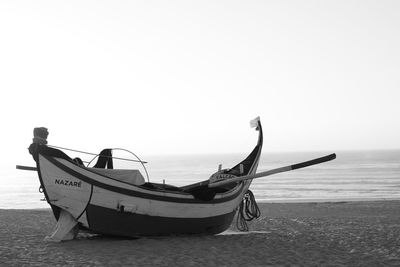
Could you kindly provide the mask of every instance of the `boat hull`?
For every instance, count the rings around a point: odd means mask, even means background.
[[[153,216],[134,213],[122,213],[116,210],[94,205],[89,205],[87,209],[87,214],[91,230],[96,233],[120,236],[128,236],[133,237],[146,235],[144,236],[177,235],[202,234],[217,234],[223,232],[230,226],[235,214],[235,210],[227,214],[216,216],[200,218],[183,218],[169,217]]]
[[[189,193],[153,190],[140,186],[133,185],[111,179],[91,171],[87,168],[81,167],[66,159],[49,157],[44,155],[39,155],[38,166],[40,179],[46,194],[47,200],[52,207],[57,219],[57,211],[61,209],[68,211],[77,221],[82,228],[87,229],[95,233],[131,237],[153,235],[213,234],[222,232],[229,228],[238,207],[249,184],[241,183],[227,192],[216,194],[212,200],[204,200],[198,199]]]

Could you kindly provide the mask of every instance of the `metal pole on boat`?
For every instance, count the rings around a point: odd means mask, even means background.
[[[278,173],[285,172],[310,166],[318,164],[332,160],[336,158],[336,154],[334,152],[333,154],[307,161],[288,166],[278,168],[267,171],[254,174],[250,175],[242,176],[219,181],[213,183],[209,183],[207,186],[211,188],[220,186],[231,183],[252,179],[263,177],[271,175]]]

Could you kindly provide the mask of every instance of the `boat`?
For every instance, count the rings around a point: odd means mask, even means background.
[[[263,135],[261,120],[257,118],[250,123],[258,132],[258,139],[254,148],[247,157],[230,168],[226,169],[220,169],[207,180],[180,187],[167,184],[152,183],[144,179],[142,173],[137,169],[114,169],[111,149],[105,149],[98,156],[97,163],[92,167],[85,166],[83,162],[78,158],[73,159],[60,149],[47,144],[48,133],[46,128],[35,128],[33,142],[29,147],[29,151],[36,163],[36,168],[40,183],[40,187],[57,221],[56,231],[48,238],[56,241],[72,239],[76,237],[78,231],[82,230],[97,234],[127,237],[171,235],[190,235],[194,234],[213,235],[223,232],[230,226],[238,209],[250,187],[252,179],[245,179],[226,183],[227,180],[256,175],[263,144]],[[215,186],[219,182],[225,182],[221,185]],[[138,163],[145,163],[138,158]]]
[[[248,230],[247,222],[261,215],[254,197],[249,187],[254,179],[306,167],[336,159],[336,153],[295,164],[257,173],[263,144],[263,132],[259,116],[249,123],[258,131],[258,139],[256,145],[246,158],[230,168],[224,169],[219,165],[218,171],[206,180],[180,187],[163,183],[153,183],[145,180],[139,169],[114,169],[113,159],[131,160],[141,164],[148,179],[145,163],[133,153],[136,159],[117,158],[113,156],[111,149],[104,149],[98,154],[94,154],[97,161],[93,167],[89,167],[91,162],[86,164],[79,158],[70,158],[63,150],[72,150],[47,144],[48,130],[42,127],[35,128],[33,142],[29,147],[29,151],[36,163],[36,167],[23,166],[17,165],[17,169],[37,171],[40,183],[40,189],[51,209],[57,222],[54,232],[45,239],[49,241],[59,241],[75,239],[79,231],[86,231],[90,233],[126,237],[177,235],[214,235],[229,229],[236,214],[238,230]],[[71,151],[86,153],[81,151],[73,150]]]

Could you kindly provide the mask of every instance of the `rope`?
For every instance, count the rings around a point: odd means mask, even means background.
[[[72,151],[78,153],[80,153],[95,156],[99,156],[99,154],[87,152],[78,150],[72,149],[56,146],[51,145],[47,145],[48,147],[52,147],[53,148],[65,150]],[[124,158],[114,157],[109,157],[115,159],[128,161],[139,162],[143,164],[145,164],[149,162],[138,160],[128,159]]]
[[[112,150],[118,150],[125,151],[131,154],[139,160],[134,162],[140,162],[146,174],[147,180],[149,182],[150,182],[149,175],[145,166],[144,163],[148,163],[140,160],[140,159],[137,155],[130,151],[126,149],[120,148],[112,148]],[[98,154],[88,162],[85,163],[87,163],[87,167],[89,167],[89,165],[99,156]],[[119,159],[116,157],[111,157],[117,159]]]
[[[237,217],[237,228],[239,231],[243,231],[247,232],[249,229],[247,223],[247,222],[259,217],[261,214],[260,210],[255,200],[254,194],[253,194],[251,190],[249,190],[245,193],[239,208],[239,209]]]
[[[117,157],[110,156],[106,156],[102,155],[104,157],[111,158],[115,159],[128,161],[141,163],[142,166],[145,172],[147,179],[148,182],[150,182],[149,175],[146,168],[144,164],[149,163],[141,160],[137,155],[130,151],[122,148],[112,148],[112,150],[120,150],[125,151],[133,155],[137,160],[130,159]],[[95,156],[88,162],[84,161],[82,162],[87,163],[87,168],[99,155],[99,154],[88,152],[78,150],[67,148],[56,146],[50,145],[46,145],[49,147],[76,152],[76,153],[80,153]]]

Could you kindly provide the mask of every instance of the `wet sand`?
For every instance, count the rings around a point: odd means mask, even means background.
[[[138,266],[400,266],[400,201],[364,201],[362,202],[316,203],[268,203],[259,204],[262,217],[249,223],[250,232],[244,234],[238,233],[234,222],[229,231],[217,236],[166,237],[130,239],[123,239],[83,234],[79,234],[77,240],[58,243],[43,242],[44,237],[52,231],[56,223],[50,210],[0,210],[0,266],[119,266],[123,265]]]

